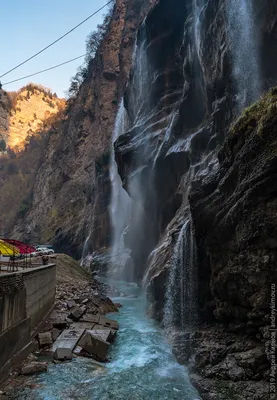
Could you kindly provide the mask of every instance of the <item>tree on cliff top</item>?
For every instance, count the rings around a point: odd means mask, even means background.
[[[102,24],[97,25],[97,29],[89,34],[86,41],[86,50],[85,65],[78,68],[77,72],[71,79],[71,83],[69,88],[68,93],[69,98],[75,97],[77,95],[82,84],[86,78],[88,73],[88,69],[94,58],[96,53],[100,47],[105,36],[109,28],[110,23],[112,19],[112,16],[116,0],[113,0],[110,4],[106,15],[105,16]]]

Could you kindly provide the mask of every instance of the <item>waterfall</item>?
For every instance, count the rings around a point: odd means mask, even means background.
[[[97,202],[95,197],[92,209],[92,213],[89,219],[88,228],[88,234],[84,243],[82,253],[80,264],[83,267],[87,267],[89,269],[92,258],[93,248],[91,247],[93,240],[93,238],[92,238],[95,226],[95,222],[96,206]]]
[[[198,57],[199,61],[200,60],[200,56],[201,36],[201,26],[200,15],[203,8],[205,4],[205,0],[193,0],[193,22],[194,38],[196,49],[196,50]]]
[[[119,266],[124,266],[127,256],[124,244],[123,233],[128,223],[130,211],[130,199],[127,193],[122,187],[122,182],[118,173],[117,164],[115,159],[114,144],[118,137],[124,133],[127,126],[127,119],[126,112],[122,99],[117,115],[112,140],[112,146],[110,166],[110,177],[112,189],[110,212],[110,216],[112,224],[112,252],[111,256],[112,262],[112,267]]]
[[[141,124],[147,115],[149,111],[150,102],[149,93],[151,85],[151,70],[149,62],[147,55],[147,36],[145,24],[143,24],[140,31],[140,43],[136,44],[133,57],[133,69],[134,73],[133,78],[133,89],[132,102],[131,106],[132,110],[133,125]]]
[[[128,90],[128,103],[129,133],[132,138],[131,140],[134,151],[130,154],[132,171],[128,178],[128,191],[132,200],[131,204],[130,221],[127,237],[128,246],[132,251],[132,260],[134,264],[133,276],[129,278],[135,280],[141,279],[144,271],[146,260],[149,254],[153,249],[156,243],[155,230],[155,224],[157,216],[156,198],[153,172],[150,166],[152,162],[153,151],[151,139],[152,132],[150,120],[155,113],[155,106],[152,102],[151,87],[152,89],[153,74],[151,63],[148,57],[147,50],[148,43],[146,25],[142,24],[136,46],[134,52],[133,59],[132,80]],[[147,212],[151,212],[151,221],[147,216]]]
[[[163,322],[166,329],[181,328],[185,330],[193,326],[197,323],[197,270],[196,249],[194,239],[192,233],[190,220],[188,219],[181,228],[171,257],[169,275],[166,291],[166,299],[164,309],[164,317]]]
[[[258,99],[258,98],[261,93],[261,81],[259,67],[258,37],[255,31],[253,4],[253,0],[228,0],[226,3],[227,18],[229,27],[230,43],[233,61],[233,75],[237,89],[239,110]]]

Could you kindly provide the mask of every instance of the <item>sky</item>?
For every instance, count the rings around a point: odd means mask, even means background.
[[[0,75],[9,70],[46,46],[68,31],[106,3],[109,0],[0,0]],[[59,42],[27,63],[1,79],[2,84],[9,81],[34,73],[79,56],[85,53],[85,43],[87,35],[96,28],[98,24],[102,22],[107,7],[105,8]],[[83,62],[82,58],[61,67],[15,83],[2,86],[6,91],[15,91],[30,82],[41,84],[49,88],[60,97],[65,97],[70,84],[70,78],[75,75],[77,68]]]

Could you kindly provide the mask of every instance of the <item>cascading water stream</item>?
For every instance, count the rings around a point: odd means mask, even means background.
[[[201,38],[201,26],[200,15],[203,8],[205,4],[205,0],[193,0],[193,15],[194,39],[196,50],[198,57],[199,61],[200,60],[200,56]]]
[[[92,242],[92,238],[95,226],[95,220],[96,206],[97,202],[94,198],[94,203],[92,209],[92,213],[89,220],[88,226],[88,230],[89,232],[86,238],[85,242],[83,246],[82,254],[80,263],[82,267],[84,267],[89,268],[92,257],[93,249],[91,248]]]
[[[133,121],[133,126],[142,124],[145,119],[148,115],[149,111],[149,104],[150,100],[149,95],[149,89],[151,85],[152,74],[150,66],[147,55],[147,36],[145,24],[142,24],[141,30],[140,43],[136,45],[133,57],[133,69],[134,67],[133,84],[134,92],[132,98],[131,105]]]
[[[197,392],[190,383],[186,368],[178,363],[172,354],[169,344],[165,341],[161,330],[155,322],[146,316],[146,298],[142,290],[135,284],[129,284],[117,282],[117,288],[128,296],[112,299],[116,302],[120,301],[123,306],[118,313],[113,314],[112,318],[118,320],[119,329],[115,343],[110,347],[109,356],[112,362],[99,364],[88,358],[73,358],[72,362],[59,364],[49,363],[48,372],[37,375],[33,378],[33,388],[27,386],[13,400],[75,400],[79,399],[88,400],[166,400],[200,400]]]
[[[178,330],[179,329],[186,330],[194,326],[197,322],[197,270],[196,249],[194,239],[192,233],[190,220],[188,218],[180,230],[172,255],[166,294],[166,300],[164,310],[164,316],[163,323],[166,330]]]
[[[114,144],[118,137],[124,133],[127,128],[127,116],[122,99],[117,115],[112,140],[112,146],[110,166],[110,178],[112,187],[112,191],[110,211],[110,216],[112,224],[112,251],[111,258],[112,262],[111,268],[118,266],[124,266],[125,263],[128,256],[124,244],[123,232],[127,226],[130,213],[130,199],[127,193],[122,187],[122,182],[118,173],[117,164],[115,159]]]
[[[230,43],[233,61],[233,74],[237,88],[238,98],[238,104],[239,110],[258,99],[258,98],[261,93],[261,81],[259,67],[259,62],[258,37],[255,30],[253,4],[253,0],[228,0],[226,3],[226,9],[229,31]]]

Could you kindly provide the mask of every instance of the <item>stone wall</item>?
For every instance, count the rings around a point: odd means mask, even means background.
[[[24,274],[24,284],[26,291],[26,311],[27,315],[31,320],[31,328],[33,329],[41,320],[48,311],[53,306],[55,298],[56,280],[56,270],[55,266],[51,265],[50,266],[42,267],[35,270],[31,270],[25,273]]]
[[[56,276],[56,268],[54,264],[51,265],[27,270],[21,273],[1,274],[0,277],[0,380],[4,378],[7,372],[6,364],[12,365],[12,358],[28,344],[37,325],[41,322],[53,305],[55,298]]]

